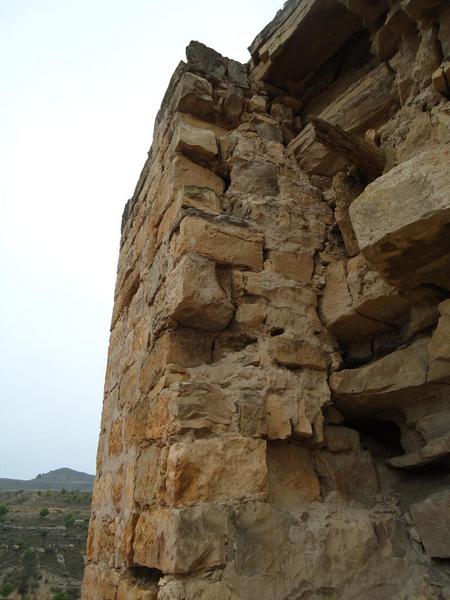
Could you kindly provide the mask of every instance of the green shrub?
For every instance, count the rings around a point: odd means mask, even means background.
[[[58,592],[53,596],[53,600],[67,600],[67,597],[65,593],[63,592]]]
[[[14,590],[13,586],[9,583],[5,583],[0,589],[0,596],[3,598],[7,598],[13,591]]]
[[[7,505],[3,503],[0,503],[0,518],[5,516],[9,511],[9,509]]]
[[[66,527],[72,527],[75,523],[75,517],[73,513],[69,512],[64,515],[64,522]]]
[[[48,508],[45,507],[41,509],[39,514],[40,516],[40,517],[44,518],[48,516],[49,512]]]

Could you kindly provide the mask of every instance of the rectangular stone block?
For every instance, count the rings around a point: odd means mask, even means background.
[[[310,283],[312,277],[314,266],[314,262],[312,254],[301,252],[292,252],[270,251],[266,263],[266,269],[279,273],[285,277],[301,283]]]
[[[218,433],[226,430],[230,424],[233,412],[233,408],[227,401],[220,387],[211,382],[193,380],[174,384],[160,391],[155,388],[154,399],[150,401],[146,416],[146,438],[151,439],[158,439],[188,431],[206,431]]]
[[[207,163],[213,159],[218,153],[218,148],[216,138],[214,134],[211,130],[193,126],[186,123],[178,122],[175,125],[172,141],[172,147],[175,152],[180,152],[195,162],[203,163]]]
[[[207,80],[193,73],[185,72],[182,76],[177,88],[175,100],[175,108],[179,111],[207,117],[213,113],[214,106],[212,96],[212,86]]]
[[[319,370],[326,370],[327,364],[324,354],[319,346],[314,346],[304,341],[291,338],[283,335],[273,337],[269,338],[269,352],[274,361],[278,364],[293,368],[306,367]]]
[[[208,363],[211,359],[211,354],[212,340],[205,334],[196,330],[187,328],[166,331],[156,342],[153,349],[143,361],[140,368],[139,379],[139,386],[142,393],[144,393],[151,389],[162,375],[167,365],[174,364],[180,367],[193,367],[203,363]]]
[[[258,496],[265,492],[267,470],[266,465],[266,442],[262,440],[242,437],[226,437],[176,443],[170,447],[167,462],[166,491],[166,500],[169,505],[186,505],[198,502],[206,502]]]
[[[176,242],[176,254],[181,255],[193,252],[211,259],[220,264],[242,267],[257,271],[261,270],[263,265],[263,236],[240,227],[231,225],[222,225],[197,217],[187,217],[181,221],[179,236]]]
[[[216,275],[216,264],[202,256],[192,255],[182,256],[178,264],[169,275],[170,285],[168,285],[165,300],[165,304],[171,317],[184,326],[201,329],[208,331],[219,331],[224,329],[228,324],[234,312],[234,307],[219,284]]]
[[[448,192],[450,185],[450,149],[446,146],[438,146],[423,152],[395,167],[369,185],[350,207],[350,216],[360,249],[365,257],[385,278],[396,286],[410,288],[422,283],[431,283],[450,290],[450,273],[444,267],[450,259],[449,231],[450,225],[450,198]]]
[[[210,504],[180,509],[173,509],[161,508],[141,513],[136,526],[134,549],[134,558],[135,564],[157,569],[169,574],[186,574],[200,569],[217,567],[225,564],[226,556],[227,522],[226,507]]]

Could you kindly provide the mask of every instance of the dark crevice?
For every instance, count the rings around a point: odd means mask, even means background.
[[[129,575],[134,579],[139,586],[144,587],[151,587],[157,585],[159,581],[165,574],[159,569],[142,566],[129,567],[128,571]]]

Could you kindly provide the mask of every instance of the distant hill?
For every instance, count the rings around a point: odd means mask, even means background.
[[[63,488],[69,490],[91,491],[95,477],[89,474],[73,470],[69,468],[62,468],[38,475],[34,479],[28,480],[11,479],[5,478],[0,478],[0,490],[59,490]]]

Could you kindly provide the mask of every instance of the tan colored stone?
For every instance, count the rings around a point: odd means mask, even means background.
[[[292,431],[291,416],[292,418],[291,410],[283,395],[274,393],[269,393],[266,399],[266,415],[267,437],[270,439],[285,439],[290,437]]]
[[[267,100],[265,97],[254,94],[251,98],[248,103],[248,108],[249,112],[258,112],[265,113],[267,108]]]
[[[202,329],[208,331],[219,331],[225,328],[233,316],[234,308],[216,279],[216,267],[215,263],[201,256],[191,255],[185,255],[180,261],[173,271],[169,275],[169,279],[172,283],[168,288],[165,300],[169,313],[178,323],[187,327]]]
[[[317,454],[314,462],[317,473],[321,481],[324,494],[334,491],[339,492],[344,498],[357,500],[374,502],[374,497],[379,491],[378,477],[369,452],[350,453],[345,454],[322,451]]]
[[[183,74],[179,84],[176,95],[176,109],[182,112],[190,113],[201,116],[208,116],[212,114],[214,106],[212,98],[212,85],[206,80],[193,73],[187,72]]]
[[[439,319],[437,327],[433,333],[431,341],[428,348],[431,358],[435,360],[450,362],[450,300],[446,300],[439,305],[439,309],[441,316]]]
[[[347,343],[355,339],[361,340],[368,339],[385,330],[387,328],[381,323],[369,318],[362,314],[356,312],[353,306],[353,300],[348,287],[347,278],[347,271],[345,261],[341,260],[330,263],[326,271],[326,284],[320,302],[320,309],[324,322],[331,333],[337,337],[340,342]]]
[[[321,370],[326,370],[327,366],[325,356],[319,346],[315,346],[303,341],[290,338],[284,335],[269,338],[269,352],[275,362],[282,365],[294,368],[306,367]]]
[[[202,380],[176,383],[167,388],[161,390],[155,389],[154,398],[150,400],[150,405],[147,409],[146,420],[146,438],[151,439],[158,439],[186,431],[211,432],[222,432],[230,425],[233,412],[233,407],[226,399],[220,388],[216,385]]]
[[[410,512],[415,524],[419,531],[426,553],[433,558],[437,558],[446,559],[450,557],[450,542],[448,534],[450,523],[450,494],[449,490],[444,490],[428,497],[424,500],[411,505]]]
[[[174,151],[183,153],[187,157],[195,162],[206,162],[210,161],[217,155],[218,149],[216,139],[214,134],[211,130],[193,126],[186,123],[179,122],[176,125],[172,140]]]
[[[265,265],[268,270],[272,270],[288,278],[301,283],[307,283],[311,282],[312,275],[314,267],[313,255],[306,253],[302,253],[271,251],[269,251],[267,260],[265,261]]]
[[[450,61],[446,61],[441,64],[441,66],[433,72],[432,77],[432,81],[433,85],[437,91],[445,95],[447,95],[450,91]]]
[[[352,297],[352,303],[355,310],[360,313],[368,317],[379,321],[390,322],[395,321],[398,316],[405,312],[410,308],[410,304],[407,299],[400,295],[399,291],[384,280],[380,274],[370,266],[361,254],[359,254],[347,262],[347,284]]]
[[[263,239],[261,235],[250,232],[243,228],[232,225],[221,225],[196,217],[187,217],[181,222],[176,251],[178,255],[194,252],[211,259],[220,264],[245,267],[256,270],[262,270],[262,251]]]
[[[387,280],[398,286],[413,287],[421,283],[433,283],[450,289],[450,280],[442,266],[449,260],[448,229],[450,221],[450,202],[447,191],[450,185],[450,171],[448,167],[450,160],[450,150],[445,147],[437,147],[426,151],[392,169],[367,187],[363,193],[350,206],[350,215],[359,245],[364,256]]]
[[[211,347],[212,343],[211,339],[202,332],[187,328],[172,330],[166,332],[157,340],[153,349],[140,366],[139,375],[139,387],[142,392],[146,392],[155,384],[169,364],[175,364],[181,367],[192,367],[211,360]]]
[[[137,523],[134,545],[134,558],[135,564],[158,569],[166,573],[174,573],[185,574],[204,568],[218,567],[224,564],[226,557],[226,509],[221,506],[211,504],[195,506],[179,510],[163,508],[142,512]]]
[[[296,511],[302,503],[320,500],[320,485],[319,480],[314,470],[313,463],[307,450],[299,444],[279,442],[270,444],[268,448],[267,460],[268,466],[268,501],[283,510]]]
[[[136,460],[134,482],[133,497],[135,502],[139,504],[141,508],[152,506],[158,498],[159,490],[163,483],[160,479],[161,475],[161,449],[155,445],[150,445],[142,449],[139,453]]]
[[[265,491],[266,479],[265,441],[249,438],[235,437],[199,440],[174,444],[170,447],[167,462],[166,499],[169,505],[180,505],[217,500],[235,499],[261,495]]]

